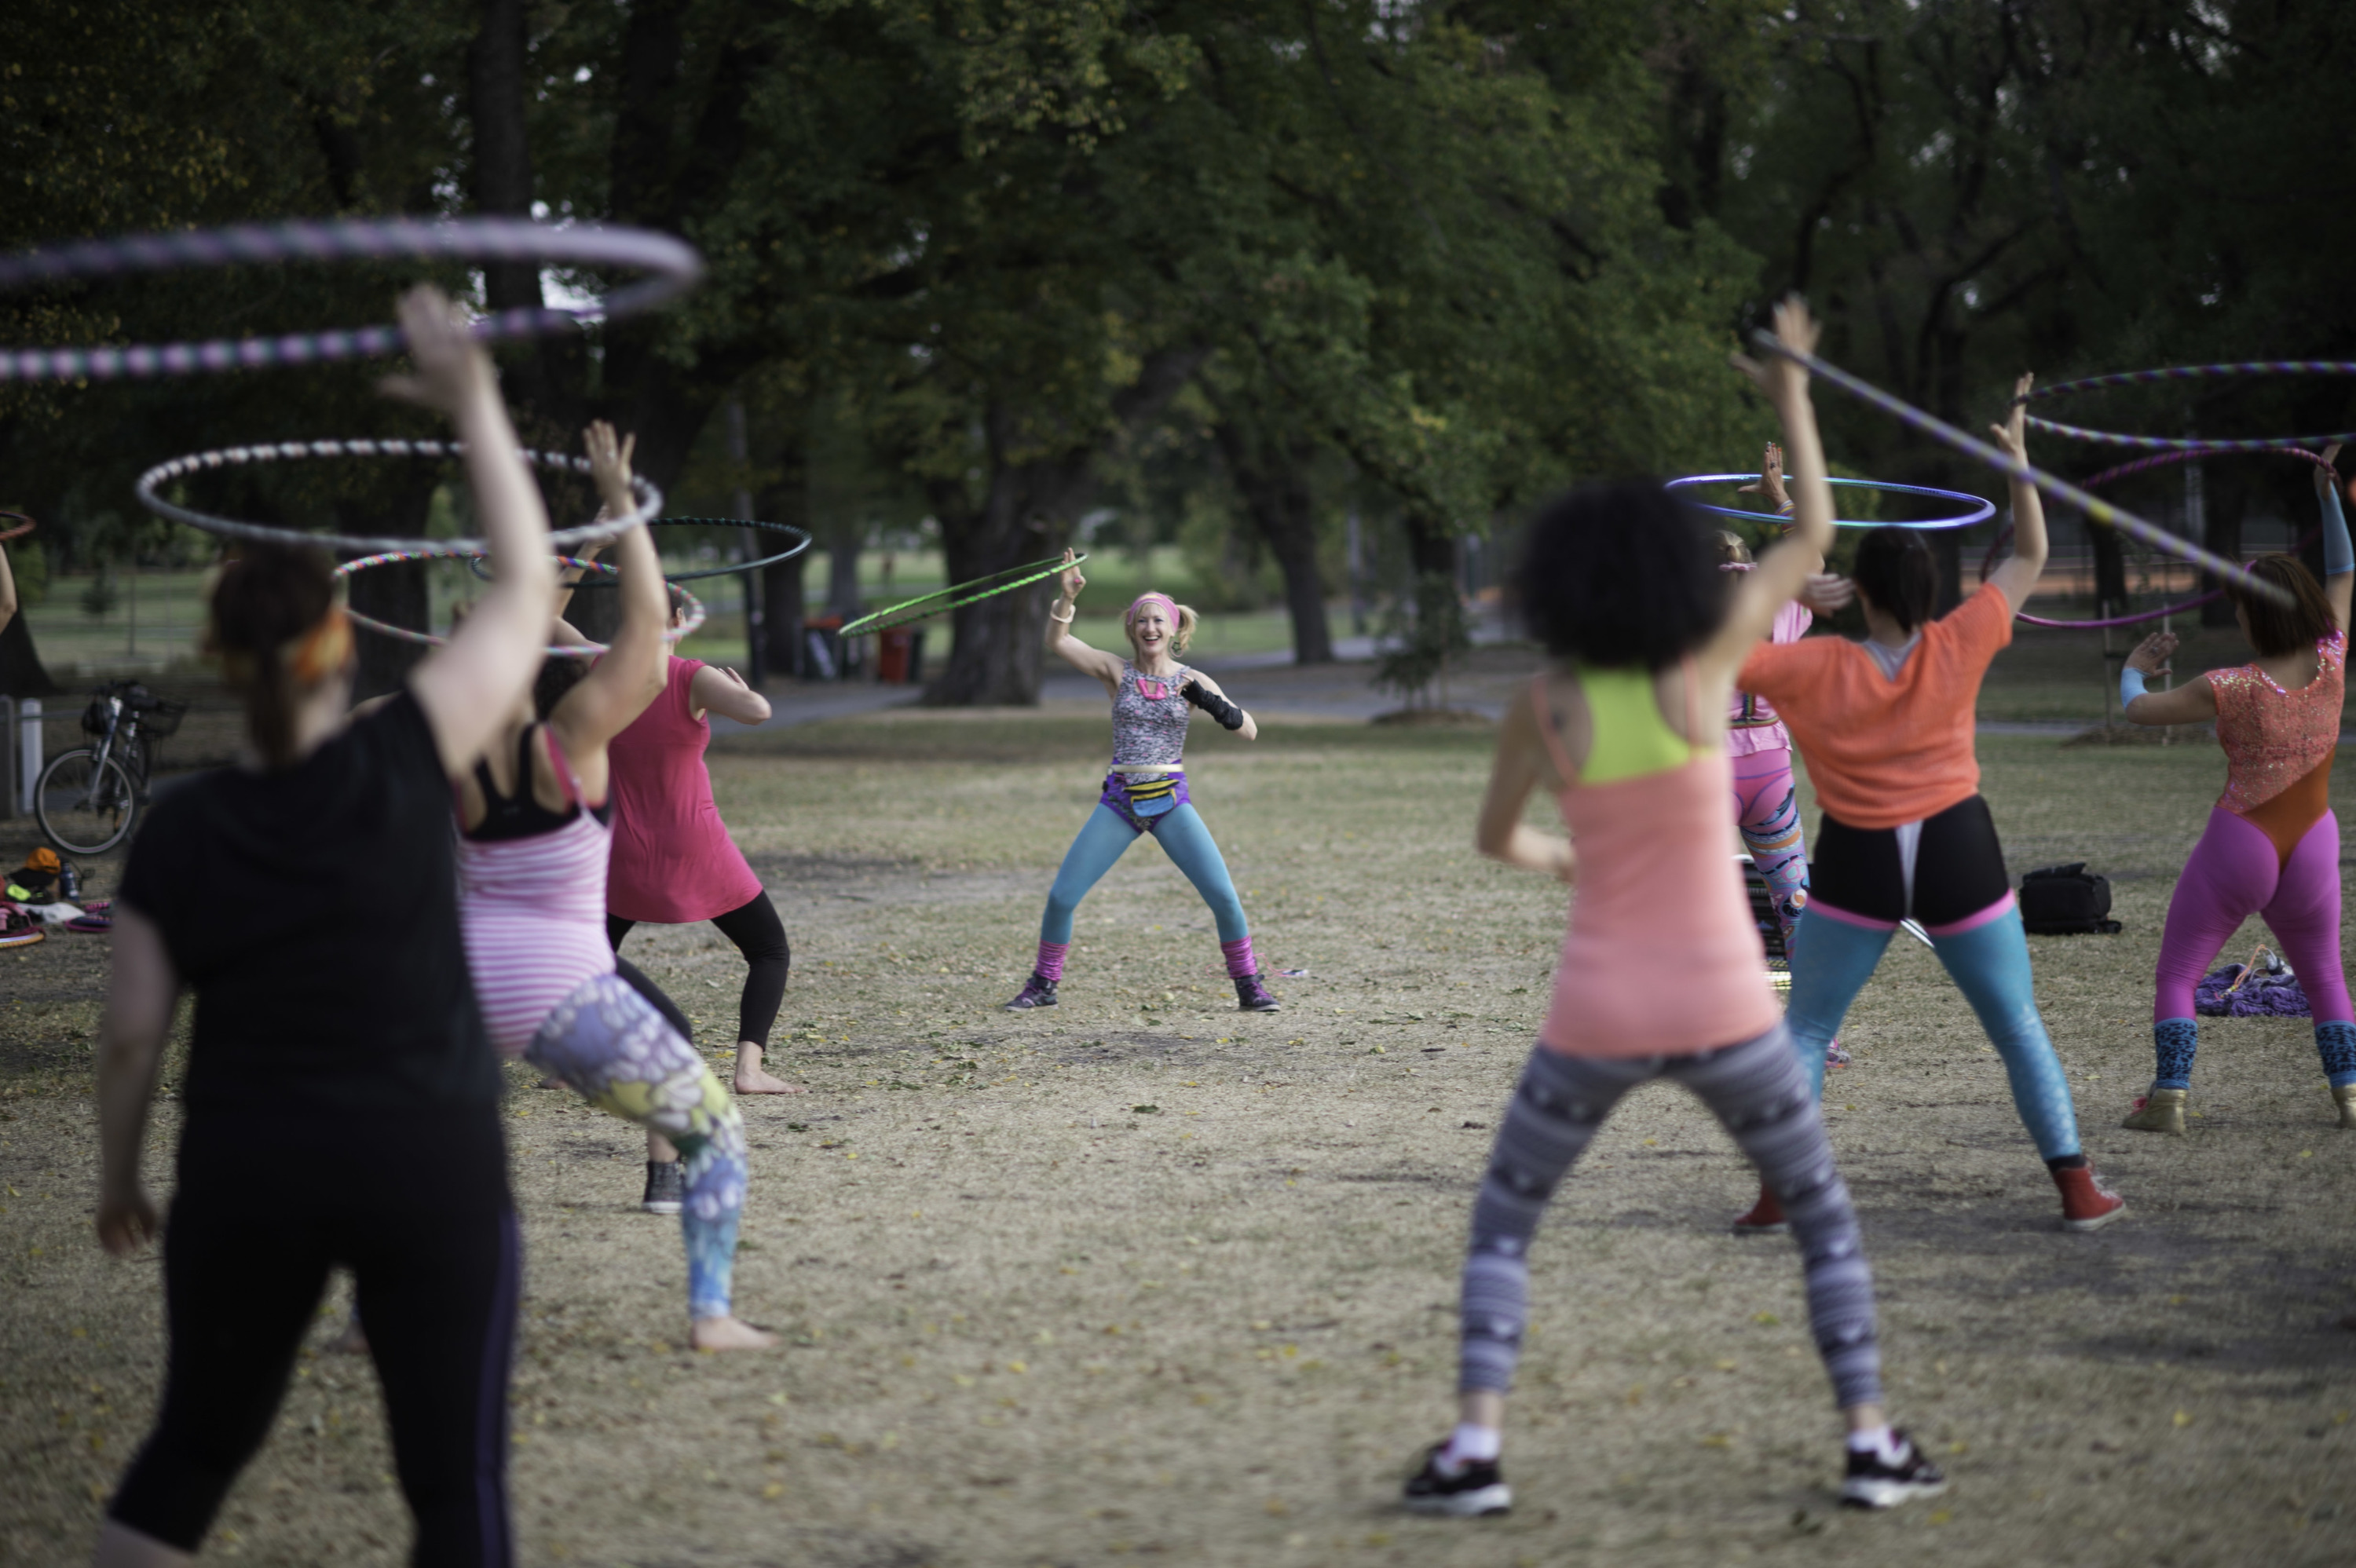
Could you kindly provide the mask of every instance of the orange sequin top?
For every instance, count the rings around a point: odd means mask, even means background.
[[[2329,774],[2339,739],[2344,694],[2346,633],[2335,631],[2316,644],[2319,667],[2314,678],[2297,691],[2286,691],[2254,664],[2207,672],[2218,709],[2217,736],[2230,763],[2225,789],[2218,804],[2264,830],[2285,859],[2329,806]]]

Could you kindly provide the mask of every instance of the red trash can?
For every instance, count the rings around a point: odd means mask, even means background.
[[[893,628],[878,633],[877,674],[880,682],[894,685],[906,684],[910,677],[911,656],[915,634],[907,628]]]

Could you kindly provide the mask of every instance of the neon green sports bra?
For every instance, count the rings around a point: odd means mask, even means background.
[[[1590,668],[1577,666],[1570,671],[1587,702],[1590,722],[1590,747],[1578,783],[1599,784],[1665,772],[1682,766],[1707,751],[1676,733],[1659,709],[1654,673],[1641,668]],[[1689,708],[1691,676],[1689,666],[1685,672]]]

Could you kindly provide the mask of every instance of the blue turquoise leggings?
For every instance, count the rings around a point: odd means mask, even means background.
[[[1939,958],[1977,1016],[2005,1065],[2019,1115],[2047,1161],[2080,1154],[2073,1104],[2064,1073],[2036,1007],[2023,924],[2016,909],[1968,930],[1933,939]],[[1875,969],[1893,933],[1831,918],[1810,907],[1798,924],[1787,1020],[1804,1070],[1821,1098],[1826,1045],[1837,1032],[1849,1005]]]
[[[1050,891],[1041,927],[1041,942],[1063,944],[1072,940],[1074,914],[1082,900],[1140,836],[1120,815],[1100,804],[1096,806],[1066,855]],[[1205,825],[1191,804],[1182,804],[1158,817],[1151,836],[1211,908],[1221,943],[1238,941],[1249,935],[1248,923],[1226,867]]]

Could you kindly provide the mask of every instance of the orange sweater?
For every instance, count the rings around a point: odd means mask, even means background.
[[[1921,627],[1921,640],[1892,680],[1862,645],[1839,637],[1812,637],[1788,645],[1762,645],[1745,660],[1737,688],[1768,698],[1794,738],[1823,809],[1829,816],[1850,827],[1879,830],[1926,818],[1976,794],[1979,773],[1975,751],[1976,696],[1993,656],[2011,640],[2013,609],[2001,589],[1986,583],[1956,610]]]

